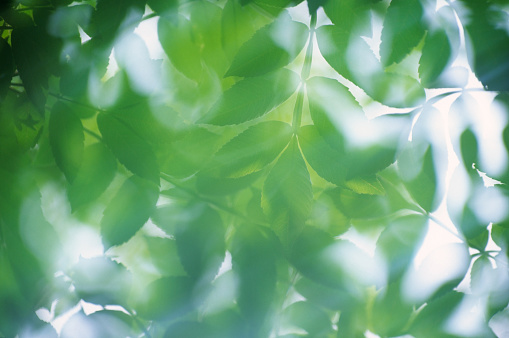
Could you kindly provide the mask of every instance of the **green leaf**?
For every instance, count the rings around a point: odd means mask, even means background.
[[[470,128],[466,128],[463,132],[460,137],[460,145],[461,157],[463,161],[465,167],[468,173],[475,174],[477,175],[477,172],[471,170],[474,164],[479,164],[478,155],[478,145],[477,138],[474,132]]]
[[[166,276],[183,276],[187,274],[181,263],[177,251],[177,245],[175,239],[145,236],[144,239],[146,243],[153,263],[161,275]]]
[[[84,136],[83,127],[81,121],[68,106],[58,101],[52,108],[49,123],[49,134],[51,149],[57,164],[70,183],[74,180],[81,165],[83,155],[84,143]]]
[[[157,186],[151,182],[145,180],[136,176],[130,176],[124,183],[105,209],[101,223],[101,233],[105,248],[121,244],[129,240],[145,223],[154,209],[159,195]]]
[[[423,8],[419,0],[392,0],[387,11],[382,32],[380,49],[381,61],[385,66],[390,66],[391,64],[400,62],[420,41],[424,35],[425,29],[422,22],[423,12]]]
[[[173,22],[162,16],[158,21],[158,36],[162,47],[173,65],[181,72],[190,79],[197,80],[201,79],[203,71],[203,67],[201,61],[200,48],[193,42],[193,35],[192,26],[189,20],[179,14],[177,22]]]
[[[231,249],[232,259],[232,267],[237,276],[239,281],[237,302],[246,323],[249,328],[249,336],[253,337],[262,336],[259,332],[268,318],[268,310],[274,299],[276,288],[276,279],[275,250],[274,243],[271,236],[264,230],[248,224],[241,224],[237,229],[234,235]]]
[[[203,322],[187,321],[181,321],[171,325],[165,332],[164,338],[169,338],[174,337],[185,338],[204,337],[211,334],[211,328]]]
[[[327,232],[333,236],[338,236],[347,231],[350,226],[349,220],[338,208],[329,194],[325,192],[319,195],[318,197],[314,202],[311,214],[306,224],[313,226]]]
[[[378,218],[387,215],[389,210],[388,202],[385,198],[385,196],[364,194],[359,194],[347,189],[337,188],[329,190],[325,193],[329,194],[341,212],[348,217],[353,218],[359,218],[363,219],[368,218]]]
[[[463,1],[469,10],[465,10],[460,17],[468,35],[471,54],[469,59],[473,69],[477,77],[488,90],[497,91],[505,91],[509,90],[509,83],[507,79],[509,76],[509,35],[503,27],[507,20],[506,13],[499,9],[493,8],[487,4],[482,2],[468,1]]]
[[[340,289],[335,289],[316,282],[306,277],[301,277],[294,286],[296,291],[303,296],[309,301],[321,307],[333,310],[340,310],[342,311],[351,308],[354,301],[352,297],[353,295]]]
[[[100,113],[97,117],[97,123],[103,138],[103,140],[120,162],[128,169],[135,174],[147,179],[159,185],[159,171],[156,157],[152,149],[146,140],[137,135],[131,128],[113,115],[105,113]]]
[[[181,317],[193,309],[194,305],[192,297],[193,287],[192,281],[187,277],[163,277],[152,282],[144,289],[137,294],[137,298],[135,302],[135,308],[140,317],[152,320],[170,320]]]
[[[74,265],[71,271],[71,277],[77,293],[83,300],[96,304],[105,305],[113,304],[126,305],[126,299],[130,292],[132,276],[123,265],[112,260],[106,257],[86,258],[80,257],[78,263]]]
[[[305,301],[299,301],[294,303],[293,303],[283,310],[282,319],[281,319],[283,328],[291,329],[296,327],[304,329],[309,334],[315,336],[325,336],[332,331],[332,323],[327,313],[312,303]]]
[[[242,123],[252,120],[265,114],[278,106],[289,98],[295,91],[299,82],[299,76],[291,71],[286,69],[282,69],[275,72],[258,77],[246,78],[236,83],[232,87],[225,91],[219,99],[207,113],[197,122],[207,124],[220,125],[222,126]]]
[[[341,1],[327,0],[323,6],[326,14],[329,17],[333,24],[349,31],[356,29],[360,29],[367,32],[371,27],[371,23],[370,8],[367,1],[363,0],[345,0]]]
[[[349,189],[359,194],[380,195],[385,195],[385,189],[379,180],[377,176],[368,176],[364,178],[357,178],[349,180],[350,181],[345,182],[345,186]]]
[[[342,185],[344,182],[347,170],[347,164],[345,158],[345,154],[331,147],[319,133],[317,128],[314,126],[305,126],[300,129],[298,136],[299,138],[299,144],[306,160],[315,171],[323,178],[337,185]]]
[[[272,223],[273,230],[278,237],[285,248],[289,249],[299,234],[304,225],[304,223],[311,211],[313,196],[310,178],[307,168],[298,146],[297,140],[294,138],[280,157],[268,175],[263,186],[262,195],[262,206]]]
[[[115,159],[109,150],[104,144],[99,142],[86,147],[83,153],[83,160],[81,165],[74,180],[69,186],[67,191],[72,210],[74,211],[81,206],[93,201],[100,196],[109,185],[113,178],[116,172],[117,166]]]
[[[425,210],[429,212],[433,211],[438,207],[437,184],[437,180],[433,158],[433,150],[431,146],[427,147],[424,153],[415,145],[409,144],[399,156],[397,161],[399,171],[405,185],[413,199]]]
[[[413,310],[413,305],[406,302],[401,295],[400,283],[392,283],[387,286],[387,288],[380,291],[375,299],[372,311],[372,322],[375,333],[385,337],[393,337],[398,336],[404,333],[404,330],[411,317]]]
[[[191,214],[190,219],[185,222],[179,222],[176,227],[175,234],[177,249],[179,255],[183,266],[190,277],[194,280],[202,282],[207,281],[212,281],[222,263],[225,253],[225,228],[218,212],[205,204],[199,203],[188,205],[187,209]]]
[[[300,52],[303,48],[306,42],[308,30],[307,26],[301,23],[293,21],[286,15],[280,17],[274,22],[260,29],[247,41],[241,46],[234,58],[230,67],[224,76],[238,76],[249,77],[262,75],[285,66],[291,62]]]
[[[142,334],[135,323],[133,317],[121,311],[107,310],[101,310],[87,315],[81,310],[70,317],[63,326],[60,337],[69,338],[76,336],[77,330],[79,330],[81,335],[88,337],[109,337],[118,335],[121,336],[130,336]]]
[[[178,8],[178,0],[147,0],[147,5],[155,12],[163,16],[168,14],[174,11]]]
[[[215,155],[211,163],[206,170],[207,174],[215,176],[233,178],[241,177],[258,171],[262,169],[276,158],[286,146],[289,142],[292,134],[292,129],[290,125],[286,123],[278,121],[265,121],[250,127],[243,132],[232,139],[221,148]]]
[[[341,116],[345,115],[364,115],[362,108],[355,99],[348,89],[336,80],[323,77],[312,77],[306,81],[306,87],[311,117],[316,128],[322,137],[332,148],[341,153],[344,152],[345,142],[342,130]],[[342,105],[332,104],[327,104],[332,102],[337,103]]]
[[[203,194],[215,196],[232,194],[249,186],[255,181],[262,175],[263,171],[258,171],[251,174],[236,178],[229,178],[209,176],[202,174],[197,174],[196,188]]]
[[[452,48],[447,34],[445,30],[438,30],[433,32],[429,32],[425,39],[424,45],[419,63],[419,75],[422,84],[426,87],[430,87],[437,79],[448,65],[449,64],[452,52]],[[440,54],[440,58],[436,56]]]

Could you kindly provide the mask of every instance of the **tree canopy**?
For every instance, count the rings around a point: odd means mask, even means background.
[[[507,335],[509,292],[509,24],[509,1],[503,0],[14,0],[0,3],[0,337],[491,337]],[[455,239],[421,255],[423,244],[436,227]]]

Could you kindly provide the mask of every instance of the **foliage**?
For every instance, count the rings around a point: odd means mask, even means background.
[[[369,332],[384,337],[407,335],[415,337],[493,337],[497,332],[494,322],[507,319],[509,296],[509,202],[507,185],[509,181],[509,38],[507,1],[483,0],[306,0],[14,0],[0,4],[0,337],[360,337]],[[418,252],[429,229],[437,223],[456,235],[456,243],[440,246],[417,264]],[[155,55],[141,29],[151,24],[162,53]],[[358,247],[355,236],[374,240],[372,253]],[[445,101],[451,105],[445,114],[436,109]],[[471,89],[476,76],[483,88]],[[481,175],[497,181],[487,186]],[[446,207],[454,228],[446,224]]]

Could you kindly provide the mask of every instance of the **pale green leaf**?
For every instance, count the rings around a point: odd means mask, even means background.
[[[285,66],[293,60],[304,47],[307,37],[308,30],[306,25],[292,20],[287,16],[283,15],[274,22],[260,29],[247,41],[241,46],[225,76],[241,76],[246,77],[262,75]]]
[[[385,195],[385,190],[383,186],[379,181],[377,176],[368,176],[363,178],[355,178],[347,181],[345,184],[346,187],[355,192],[360,194],[379,195]]]
[[[264,184],[262,194],[262,205],[265,212],[271,221],[273,229],[276,234],[285,248],[289,249],[300,232],[311,210],[313,196],[310,178],[307,168],[298,146],[297,140],[294,138],[280,157],[270,172]]]
[[[215,155],[206,172],[214,176],[233,178],[241,177],[260,170],[273,161],[289,143],[292,132],[291,126],[286,123],[278,121],[265,121],[250,127],[243,132],[232,139],[221,148]]]
[[[384,26],[382,32],[380,50],[381,62],[386,66],[399,62],[416,47],[424,35],[425,29],[422,20],[424,10],[419,0],[392,0],[386,14],[384,21]]]
[[[120,162],[128,169],[135,174],[147,179],[159,185],[159,171],[156,156],[147,141],[139,136],[126,124],[113,115],[105,113],[100,113],[97,117],[97,123],[103,138],[103,140]]]
[[[228,125],[237,124],[252,120],[265,114],[278,106],[289,98],[295,91],[299,82],[299,76],[291,71],[286,69],[282,69],[275,72],[257,77],[243,79],[224,92],[219,99],[207,113],[198,123],[218,125]]]
[[[51,112],[49,126],[49,136],[52,153],[58,166],[64,174],[69,182],[72,182],[75,178],[81,164],[84,146],[84,135],[82,123],[78,116],[64,103],[57,102],[53,107]]]
[[[145,180],[136,176],[132,176],[126,180],[117,193],[109,203],[104,211],[101,223],[101,233],[104,245],[107,248],[121,244],[129,240],[145,223],[154,209],[159,195],[157,186],[153,183]]]
[[[71,206],[73,211],[83,205],[93,201],[101,195],[111,182],[115,174],[117,168],[117,164],[115,159],[107,147],[102,143],[95,143],[85,148],[83,156],[83,161],[75,179],[70,185],[67,192]]]

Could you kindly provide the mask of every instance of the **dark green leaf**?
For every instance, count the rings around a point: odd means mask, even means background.
[[[101,224],[101,233],[104,245],[107,248],[124,243],[130,239],[145,223],[154,209],[159,195],[157,186],[151,182],[145,180],[136,176],[130,176],[124,183],[105,209]]]
[[[218,212],[205,204],[198,203],[192,204],[187,209],[191,216],[189,220],[177,224],[175,232],[175,237],[177,246],[177,250],[183,266],[191,278],[201,282],[212,281],[218,270],[224,258],[225,252],[225,228]]]
[[[11,82],[12,77],[14,73],[14,62],[11,47],[4,38],[0,38],[0,98],[4,99],[3,98],[6,93]]]
[[[343,0],[341,1],[327,0],[323,6],[326,14],[335,25],[349,31],[354,30],[360,30],[363,32],[368,32],[371,27],[370,8],[368,5],[368,1],[364,0]]]
[[[423,8],[419,0],[392,0],[385,16],[380,48],[381,62],[386,66],[390,66],[391,64],[400,62],[420,41],[424,35],[425,29],[422,22],[423,12]]]
[[[331,147],[318,132],[318,128],[314,126],[303,126],[299,132],[299,144],[301,147],[306,160],[315,171],[323,178],[337,185],[342,185],[344,182],[347,170],[347,163],[345,154]]]
[[[445,30],[438,30],[434,32],[428,32],[424,44],[421,57],[419,63],[419,75],[422,83],[425,87],[429,87],[441,74],[449,63],[452,52],[450,42]],[[440,54],[440,58],[436,56]]]
[[[181,321],[171,325],[166,331],[164,337],[167,338],[177,337],[182,338],[190,338],[203,337],[207,336],[211,334],[210,327],[202,322],[186,321]]]
[[[214,176],[235,178],[244,176],[260,170],[270,163],[277,157],[290,141],[292,130],[291,126],[286,123],[278,121],[265,121],[250,127],[224,145],[215,155],[206,171],[209,174]]]
[[[153,320],[171,320],[182,316],[191,311],[194,305],[192,297],[193,287],[192,281],[187,277],[164,277],[151,282],[147,287],[137,294],[137,299],[135,308],[140,317]]]
[[[84,149],[82,164],[78,171],[75,179],[68,188],[68,195],[72,210],[74,211],[81,206],[91,202],[100,196],[109,185],[113,178],[116,172],[117,166],[115,159],[109,150],[105,147],[103,143],[96,143],[89,146]]]
[[[97,117],[97,123],[102,135],[103,139],[106,144],[121,163],[128,169],[135,174],[147,179],[159,185],[159,171],[155,154],[149,144],[139,136],[127,125],[114,116],[106,113],[100,113]]]
[[[296,90],[299,80],[298,75],[288,69],[282,69],[272,73],[257,77],[243,79],[224,92],[219,99],[207,113],[198,123],[218,125],[228,125],[237,124],[252,120],[265,114],[278,106],[289,98]]]
[[[233,270],[239,278],[238,295],[237,303],[240,309],[245,321],[249,328],[249,336],[256,337],[260,335],[259,332],[265,321],[268,317],[268,311],[275,295],[276,285],[275,247],[272,238],[263,230],[251,225],[243,224],[237,228],[234,236],[231,250]]]
[[[309,173],[298,146],[297,140],[294,138],[280,157],[270,172],[264,184],[262,194],[262,205],[265,212],[272,222],[273,229],[276,234],[285,248],[289,249],[299,234],[311,210],[313,196]]]
[[[372,313],[372,321],[375,333],[385,337],[391,337],[398,336],[404,333],[405,328],[412,315],[413,305],[406,302],[402,297],[399,283],[390,283],[387,287],[379,292],[374,302]]]
[[[305,44],[308,30],[306,25],[291,20],[288,16],[284,15],[274,22],[260,29],[247,41],[241,46],[225,76],[241,76],[246,77],[262,75],[285,66],[293,60],[303,48]]]
[[[473,131],[469,127],[460,135],[460,144],[461,156],[467,172],[472,173],[472,171],[473,165],[479,163],[478,158],[478,145],[477,138]],[[476,172],[473,173],[477,174]]]
[[[126,305],[126,299],[129,294],[131,287],[131,275],[124,266],[106,257],[97,257],[95,258],[80,258],[78,262],[71,270],[71,277],[77,293],[83,300],[96,304],[104,305],[113,304]]]
[[[57,164],[66,177],[70,183],[75,179],[82,162],[84,143],[84,133],[81,121],[68,106],[58,101],[53,107],[51,112],[49,126],[49,136],[51,148]]]
[[[509,90],[509,81],[506,80],[509,76],[509,36],[506,30],[502,28],[507,20],[506,13],[496,9],[483,2],[467,1],[462,1],[469,9],[462,12],[460,18],[465,27],[468,34],[472,53],[470,59],[474,72],[483,85],[489,90],[500,91],[505,91]]]
[[[147,5],[155,12],[161,15],[167,15],[172,12],[175,11],[178,7],[178,0],[147,0]]]

